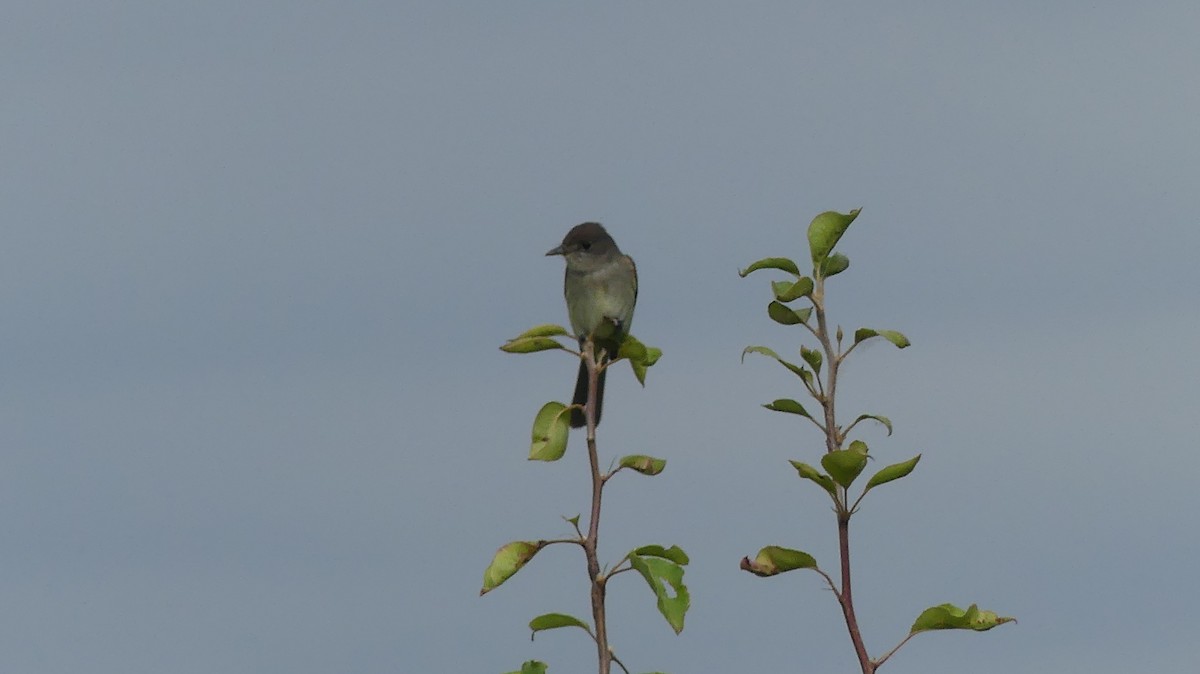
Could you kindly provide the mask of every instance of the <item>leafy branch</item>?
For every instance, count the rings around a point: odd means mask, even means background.
[[[914,635],[932,629],[967,629],[983,631],[1014,620],[972,607],[964,610],[946,603],[923,611],[902,641],[880,658],[870,658],[859,626],[853,593],[849,538],[849,527],[852,516],[857,513],[864,497],[876,487],[903,478],[914,470],[922,455],[887,466],[875,473],[855,496],[851,490],[872,457],[867,444],[861,440],[846,441],[859,423],[870,419],[884,426],[890,437],[893,423],[883,415],[863,413],[844,428],[838,422],[836,399],[840,367],[859,345],[878,337],[903,350],[911,342],[899,331],[865,328],[855,330],[851,344],[844,346],[844,331],[840,325],[832,331],[826,308],[826,281],[849,268],[849,258],[833,250],[861,210],[856,209],[847,214],[829,211],[814,217],[807,231],[812,272],[802,274],[798,265],[787,257],[769,257],[757,261],[738,273],[743,277],[760,270],[778,270],[791,276],[787,279],[770,283],[774,298],[767,306],[767,315],[778,324],[803,327],[817,342],[817,348],[800,345],[801,364],[790,362],[766,346],[749,346],[743,351],[742,358],[751,353],[771,358],[800,379],[806,393],[818,405],[816,416],[797,400],[782,398],[762,406],[769,410],[804,417],[823,434],[825,447],[819,462],[823,471],[801,461],[789,461],[800,477],[817,485],[831,499],[837,523],[840,586],[808,553],[778,546],[763,547],[753,560],[743,557],[740,568],[765,578],[796,569],[813,569],[825,579],[841,607],[851,642],[863,674],[872,674]],[[808,304],[794,309],[790,303],[803,301]]]
[[[602,349],[598,355],[590,335],[578,352],[557,339],[570,336],[566,329],[556,325],[540,325],[525,331],[502,346],[501,350],[511,353],[531,353],[560,350],[582,359],[587,371],[589,392],[586,404],[580,406],[548,401],[536,414],[532,428],[529,460],[552,462],[564,457],[569,439],[571,410],[582,408],[586,421],[586,440],[591,488],[591,495],[586,534],[580,527],[579,516],[564,518],[574,529],[575,537],[536,541],[513,541],[501,547],[485,571],[481,595],[493,590],[525,566],[540,551],[549,545],[567,543],[579,546],[584,553],[589,583],[592,623],[562,613],[550,613],[535,617],[529,624],[532,634],[547,630],[569,627],[582,628],[596,644],[599,674],[609,674],[613,663],[627,674],[629,670],[609,646],[606,606],[607,582],[618,574],[635,570],[644,578],[656,598],[659,611],[677,634],[682,631],[690,596],[682,580],[688,557],[680,548],[655,545],[642,546],[626,554],[611,569],[600,566],[599,537],[604,485],[619,472],[627,469],[650,477],[665,470],[665,460],[645,455],[630,455],[620,458],[607,472],[601,471],[596,439],[596,400],[600,373],[617,361],[628,360],[639,382],[644,383],[646,372],[662,356],[659,349],[647,347],[631,336],[625,336],[614,358]],[[544,662],[527,661],[518,674],[542,674],[547,670]]]

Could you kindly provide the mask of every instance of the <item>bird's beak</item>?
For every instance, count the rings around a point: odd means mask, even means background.
[[[554,248],[547,252],[545,256],[554,256],[565,255],[565,251],[562,245]]]

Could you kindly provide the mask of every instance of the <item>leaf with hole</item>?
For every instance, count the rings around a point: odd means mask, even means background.
[[[677,546],[673,545],[669,548],[665,548],[660,545],[647,545],[635,549],[631,554],[639,556],[659,557],[681,565],[685,565],[689,564],[690,560],[686,553]]]
[[[667,559],[648,556],[641,556],[631,553],[627,557],[632,568],[641,574],[657,597],[657,608],[677,634],[683,630],[685,615],[690,605],[690,596],[687,588],[683,583],[684,570],[682,566]]]

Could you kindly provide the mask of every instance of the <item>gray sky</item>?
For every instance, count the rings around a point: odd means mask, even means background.
[[[806,549],[833,568],[835,527],[820,494],[797,478],[785,459],[817,460],[820,440],[809,427],[757,406],[778,397],[801,397],[795,379],[765,359],[738,360],[747,343],[794,353],[800,334],[766,319],[767,277],[737,278],[737,268],[766,255],[804,256],[804,226],[820,210],[865,208],[841,245],[853,267],[832,282],[830,305],[839,323],[903,329],[914,346],[866,348],[847,369],[840,409],[890,415],[897,433],[863,432],[882,465],[924,453],[914,475],[873,495],[855,521],[856,598],[871,653],[888,650],[926,605],[975,602],[1022,621],[987,634],[930,634],[913,640],[884,672],[1181,671],[1194,661],[1188,620],[1197,601],[1197,334],[1200,72],[1196,3],[839,3],[633,3],[588,7],[558,3],[13,2],[0,9],[0,199],[6,216],[0,253],[0,537],[0,670],[12,672],[506,672],[530,657],[550,661],[552,673],[590,670],[594,652],[581,633],[546,633],[530,644],[525,623],[540,612],[587,614],[582,559],[553,548],[493,595],[476,597],[484,565],[502,542],[565,534],[560,517],[586,509],[585,461],[577,438],[559,464],[525,462],[531,419],[542,402],[569,397],[575,365],[561,356],[511,357],[495,347],[534,323],[564,322],[560,260],[542,257],[578,221],[599,219],[639,264],[641,287],[635,334],[666,353],[642,390],[623,367],[611,378],[600,442],[605,457],[648,452],[670,461],[663,476],[610,482],[602,545],[611,559],[644,542],[678,543],[690,553],[693,604],[683,636],[673,636],[639,578],[621,575],[610,593],[612,643],[635,672],[852,671],[852,656],[836,604],[813,573],[762,580],[737,570],[738,558],[770,543]]]

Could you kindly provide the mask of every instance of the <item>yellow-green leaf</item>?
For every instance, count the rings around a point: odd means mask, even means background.
[[[565,452],[569,434],[569,407],[557,402],[548,402],[539,411],[535,418],[532,430],[532,439],[529,460],[555,461],[561,458]]]
[[[800,272],[795,262],[787,258],[779,257],[763,258],[749,265],[745,270],[739,270],[739,275],[743,278],[755,271],[763,269],[779,269],[799,276]]]
[[[910,341],[900,332],[892,330],[879,330],[868,328],[859,328],[855,333],[855,344],[877,336],[883,337],[899,348],[905,348],[910,345]]]
[[[836,496],[836,487],[832,478],[818,471],[813,467],[805,463],[793,460],[788,461],[797,470],[800,477],[810,480],[825,490],[832,496]]]
[[[967,629],[977,631],[985,631],[1008,622],[1014,622],[1015,618],[1007,617],[1001,617],[990,611],[982,611],[974,604],[964,610],[951,604],[943,604],[924,610],[916,620],[910,630],[913,634],[931,630],[954,629]]]
[[[678,564],[683,565],[689,564],[690,559],[684,551],[677,546],[673,545],[669,548],[665,548],[660,545],[647,545],[635,549],[631,554],[642,556],[647,556],[663,558]]]
[[[535,636],[537,632],[546,630],[567,627],[579,627],[591,635],[592,631],[587,623],[570,615],[558,613],[548,613],[536,617],[530,621],[529,626]]]
[[[851,449],[828,452],[822,456],[821,463],[835,482],[843,487],[849,487],[867,465],[868,457],[865,453]]]
[[[747,556],[743,558],[740,564],[740,568],[762,577],[767,577],[797,569],[813,569],[817,568],[816,560],[809,554],[801,551],[775,546],[767,546],[760,550],[752,562]]]
[[[644,557],[633,553],[627,556],[632,568],[640,573],[657,597],[657,605],[660,612],[674,631],[678,634],[683,630],[685,615],[690,605],[690,596],[687,588],[683,583],[684,570],[682,566],[667,559],[648,556]]]
[[[800,415],[812,419],[811,415],[798,401],[791,399],[777,399],[771,403],[762,405],[764,407],[770,410]]]
[[[847,214],[843,214],[833,211],[829,211],[819,214],[811,221],[808,231],[808,237],[812,262],[816,265],[820,265],[829,255],[848,227],[860,213],[861,209],[854,209]]]
[[[629,455],[621,458],[619,462],[619,466],[631,469],[642,474],[652,476],[661,473],[665,467],[666,462],[665,460],[643,455]]]
[[[905,477],[914,470],[922,455],[918,455],[910,460],[899,463],[890,465],[877,472],[868,482],[865,491],[867,491],[879,485]]]
[[[777,281],[771,283],[773,293],[776,299],[781,302],[791,302],[803,296],[807,296],[811,294],[814,288],[814,284],[812,279],[808,277],[801,277],[794,282],[788,281]]]
[[[560,342],[550,337],[524,337],[511,340],[500,347],[501,350],[508,353],[515,353],[522,354],[557,349],[567,349]]]
[[[571,334],[563,327],[553,324],[544,324],[530,328],[513,339],[520,339],[534,337],[543,337],[566,336]]]
[[[484,572],[484,580],[480,595],[485,594],[503,583],[528,563],[543,546],[540,542],[516,541],[504,545],[497,550],[492,561]]]

